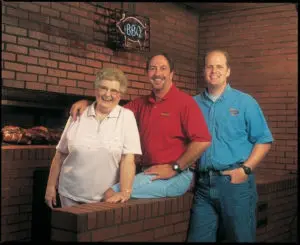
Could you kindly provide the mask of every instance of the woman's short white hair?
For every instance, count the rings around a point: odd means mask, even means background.
[[[120,69],[116,68],[102,68],[96,75],[96,79],[94,83],[96,89],[100,84],[102,80],[118,81],[120,84],[120,91],[121,93],[125,93],[127,91],[128,81],[125,75]]]

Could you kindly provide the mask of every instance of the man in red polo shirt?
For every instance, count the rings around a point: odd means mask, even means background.
[[[211,138],[204,118],[201,111],[192,97],[177,89],[172,80],[174,73],[174,65],[170,57],[164,53],[160,53],[149,58],[147,64],[148,77],[153,87],[151,95],[140,97],[130,102],[124,106],[134,112],[138,125],[140,136],[143,155],[142,160],[142,172],[136,175],[132,188],[128,193],[134,198],[155,198],[177,196],[184,194],[188,189],[193,178],[193,174],[189,167],[193,164],[210,145]],[[82,113],[88,104],[88,101],[83,100],[74,104],[71,109],[71,114],[75,121],[78,110]],[[106,192],[106,201],[113,202],[119,201],[119,199],[110,198],[114,192],[120,192],[119,184],[116,184]]]

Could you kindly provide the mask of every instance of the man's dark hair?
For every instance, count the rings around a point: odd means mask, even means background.
[[[230,67],[230,57],[227,51],[222,49],[210,49],[212,50],[208,50],[205,54],[204,60],[204,64],[205,66],[207,56],[211,53],[214,52],[219,52],[223,54],[225,56],[226,60],[226,64],[229,69]]]
[[[153,55],[152,55],[147,59],[146,68],[148,70],[149,70],[149,66],[150,62],[151,61],[153,57],[158,56],[160,55],[165,57],[167,60],[169,64],[170,69],[171,73],[174,69],[174,63],[172,59],[167,53],[161,52],[162,53],[157,53]]]

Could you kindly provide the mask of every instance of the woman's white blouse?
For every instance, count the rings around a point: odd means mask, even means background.
[[[122,154],[141,154],[140,140],[136,121],[133,112],[118,105],[110,113],[102,122],[97,121],[93,102],[75,122],[69,117],[61,138],[56,148],[59,151],[68,155],[64,161],[60,172],[58,190],[59,194],[79,202],[97,202],[101,200],[105,191],[114,184],[119,181],[119,165]]]

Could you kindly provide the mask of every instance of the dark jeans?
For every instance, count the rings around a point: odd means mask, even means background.
[[[255,242],[256,236],[256,211],[257,194],[254,174],[249,175],[247,180],[243,183],[235,184],[230,183],[231,177],[227,175],[214,175],[207,173],[198,175],[196,185],[194,199],[191,214],[190,224],[187,241],[190,242],[216,242],[224,239],[229,242]]]

